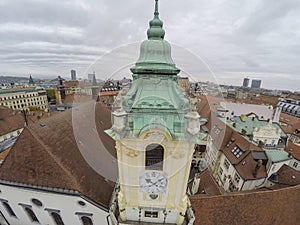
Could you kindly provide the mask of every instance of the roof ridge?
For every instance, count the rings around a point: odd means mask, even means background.
[[[39,138],[37,136],[34,132],[34,131],[27,127],[28,128],[26,128],[34,138],[46,151],[51,157],[68,176],[74,178],[70,180],[72,181],[70,182],[74,183],[74,190],[77,186],[77,188],[81,188],[80,187],[79,183],[78,183],[76,178],[68,169],[64,167],[64,165],[58,158],[58,157],[49,150],[50,148]],[[76,182],[73,181],[75,180]]]

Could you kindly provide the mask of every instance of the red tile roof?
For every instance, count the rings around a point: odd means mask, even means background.
[[[285,149],[286,151],[290,151],[288,150],[293,149],[293,152],[292,153],[294,158],[300,161],[300,145],[296,144],[295,144],[291,141],[289,140],[286,148]]]
[[[13,114],[12,110],[6,107],[2,106],[0,106],[0,136],[22,128],[24,127],[25,123],[24,117],[22,113],[20,112],[16,112],[16,114]]]
[[[3,160],[4,161],[9,153],[11,149],[12,148],[9,148],[5,150],[0,153],[0,160]]]
[[[222,190],[219,187],[215,181],[211,174],[207,169],[200,174],[196,174],[200,179],[200,183],[198,191],[196,194],[197,196],[198,194],[205,195],[219,195],[223,194]],[[193,179],[189,185],[190,189],[192,187]]]
[[[118,94],[118,91],[102,91],[101,93],[100,91],[100,96],[113,96]]]
[[[110,111],[100,104],[96,104],[94,120],[89,118],[89,112],[92,116],[91,107],[95,102],[90,102],[73,109],[76,112],[69,110],[31,125],[25,129],[11,150],[0,169],[0,179],[2,180],[54,188],[60,188],[79,191],[79,192],[105,207],[108,207],[114,184],[113,182],[109,182],[102,176],[97,173],[85,160],[79,149],[82,144],[82,151],[90,151],[90,158],[99,164],[100,167],[103,166],[113,174],[117,175],[117,165],[113,162],[103,160],[103,155],[107,150],[113,159],[115,156],[114,141],[102,131],[111,126],[110,118]],[[87,138],[96,131],[103,145],[95,146],[93,142],[89,146],[88,139],[84,140],[86,134]],[[76,124],[74,125],[74,119],[78,120],[79,126],[82,130],[82,134],[75,135]],[[95,123],[95,131],[88,121]],[[81,117],[74,117],[77,110]],[[83,143],[80,143],[79,137]],[[85,116],[88,119],[84,120]]]
[[[300,218],[299,210],[300,212],[300,185],[297,186],[275,190],[263,191],[257,191],[249,193],[234,193],[225,195],[208,197],[208,196],[199,195],[191,196],[190,198],[193,210],[194,210],[196,220],[194,224],[197,225],[227,225],[231,224],[240,225],[293,225],[299,224]]]
[[[228,126],[217,117],[212,114],[208,126],[213,142],[214,146],[225,154],[225,155],[229,160],[231,164],[235,166],[235,168],[242,177],[246,180],[250,180],[262,178],[267,176],[266,169],[265,165],[262,165],[259,169],[255,178],[253,172],[256,166],[257,162],[253,158],[252,151],[262,151],[262,149],[247,140],[240,134]],[[236,145],[243,153],[238,159],[231,151]],[[220,130],[220,132],[216,132],[216,130]],[[230,141],[232,143],[229,145]]]
[[[283,113],[281,113],[280,116],[280,122],[285,123],[291,125],[292,125],[296,124],[300,122],[300,118],[287,114]]]
[[[197,107],[198,107],[198,111],[202,119],[203,118],[209,118],[211,113],[212,112],[216,112],[216,109],[218,105],[223,99],[215,97],[209,96],[204,96],[200,95],[199,98],[200,101]]]
[[[299,185],[300,183],[300,171],[297,171],[290,167],[286,165],[283,165],[277,173],[278,175],[278,183],[282,185],[289,186]]]

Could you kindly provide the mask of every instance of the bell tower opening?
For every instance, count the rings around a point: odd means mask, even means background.
[[[164,148],[160,145],[156,144],[151,144],[146,147],[145,168],[147,170],[158,170],[162,171],[163,169],[164,152]]]

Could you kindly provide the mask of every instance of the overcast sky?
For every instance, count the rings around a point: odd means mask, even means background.
[[[166,32],[166,38],[174,47],[174,59],[179,68],[197,80],[205,80],[212,76],[209,71],[213,72],[219,83],[241,85],[243,77],[262,78],[264,88],[278,88],[300,90],[300,0],[160,0],[160,17],[164,22],[164,28]],[[84,77],[88,69],[95,69],[99,79],[110,77],[110,74],[104,74],[91,64],[102,56],[109,56],[103,62],[111,61],[115,58],[122,57],[127,59],[119,61],[118,67],[123,67],[127,69],[127,65],[134,62],[138,56],[138,47],[140,42],[145,39],[149,21],[153,16],[154,0],[23,0],[0,0],[0,75],[26,75],[31,74],[35,77],[61,75],[65,77],[70,77],[70,69],[76,69],[79,77]],[[197,60],[201,61],[203,67],[199,68]],[[126,69],[123,75],[130,77],[130,71],[125,75]],[[207,71],[207,76],[203,76],[203,71]],[[118,55],[110,53],[116,51]],[[110,71],[118,70],[115,68]]]

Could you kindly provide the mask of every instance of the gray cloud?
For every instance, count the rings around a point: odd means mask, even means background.
[[[70,69],[76,69],[82,77],[93,62],[102,55],[119,46],[130,43],[139,42],[146,38],[146,32],[149,20],[153,17],[154,0],[128,0],[124,1],[98,0],[54,0],[50,1],[42,0],[0,0],[0,74],[17,74],[58,75],[69,76]],[[297,90],[298,83],[290,82],[295,77],[300,77],[299,66],[300,47],[299,43],[300,35],[300,6],[298,0],[282,0],[278,1],[266,0],[214,0],[210,1],[202,0],[160,0],[160,7],[161,18],[164,22],[166,33],[166,39],[186,49],[190,49],[206,63],[220,78],[225,79],[225,83],[236,82],[238,73],[240,81],[245,73],[258,75],[267,74],[286,74],[290,76],[285,77],[286,85],[280,81],[280,76],[275,76],[276,81],[284,88],[288,88],[292,84]],[[193,56],[188,57],[181,50],[176,52],[177,63],[189,74],[195,79],[204,80],[201,74],[206,73],[208,69],[203,66],[199,68]],[[136,57],[131,48],[126,54],[131,61]],[[232,72],[234,79],[229,76],[221,76]],[[180,61],[180,55],[186,57]],[[267,88],[269,81],[264,83]]]

